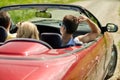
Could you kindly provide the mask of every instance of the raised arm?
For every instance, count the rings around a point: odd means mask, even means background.
[[[101,31],[95,23],[85,16],[82,16],[78,17],[79,24],[80,23],[84,21],[87,22],[90,28],[91,28],[91,32],[84,35],[77,36],[78,39],[84,43],[85,43],[89,42],[93,40],[99,35],[100,35]]]

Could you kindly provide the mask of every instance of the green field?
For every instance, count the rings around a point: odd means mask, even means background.
[[[59,3],[66,4],[78,1],[81,1],[79,0],[0,0],[0,6],[10,5],[13,4],[13,5],[16,4],[26,4],[31,3],[29,4],[38,3]]]

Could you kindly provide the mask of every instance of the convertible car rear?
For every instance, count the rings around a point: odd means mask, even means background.
[[[11,18],[11,23],[12,23],[10,32],[14,34],[17,30],[17,28],[15,25],[17,22],[22,21],[30,21],[36,25],[39,31],[41,40],[30,39],[26,38],[18,38],[9,40],[1,43],[0,48],[0,80],[102,80],[110,78],[113,74],[116,66],[117,60],[117,55],[116,46],[114,45],[114,41],[110,33],[111,32],[116,32],[118,28],[115,24],[111,23],[107,23],[106,26],[102,26],[95,16],[86,9],[80,6],[71,5],[53,4],[26,4],[24,5],[17,5],[5,6],[0,8],[0,11],[6,11],[10,14]],[[59,30],[60,28],[59,23],[61,23],[63,18],[66,14],[71,14],[77,16],[84,15],[96,23],[101,30],[101,35],[100,35],[94,40],[88,43],[85,43],[82,45],[71,46],[59,47],[59,38],[60,33]],[[83,35],[90,32],[91,30],[88,24],[84,22],[80,24],[77,30],[73,36],[75,37],[79,35]]]

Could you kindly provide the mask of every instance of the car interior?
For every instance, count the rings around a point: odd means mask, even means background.
[[[32,22],[37,26],[38,32],[39,30],[39,34],[40,40],[41,40],[48,43],[51,47],[56,49],[59,48],[70,47],[68,46],[60,47],[61,41],[62,41],[61,38],[60,29],[59,31],[60,27],[56,26],[46,25],[42,25],[38,23],[36,23]],[[87,24],[86,27],[82,27],[85,25],[81,24],[83,25],[80,24],[77,30],[73,35],[73,37],[80,36],[78,35],[83,35],[89,32],[90,32],[89,26]],[[15,33],[17,30],[17,26],[16,28],[14,24],[13,26],[15,27],[11,29],[11,33]]]

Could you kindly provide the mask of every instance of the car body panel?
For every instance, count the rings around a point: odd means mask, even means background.
[[[102,43],[98,45],[97,43],[96,43],[90,47],[86,49],[85,48],[85,52],[84,49],[80,54],[85,55],[83,56],[85,57],[81,58],[82,57],[78,58],[78,62],[79,62],[75,67],[73,71],[73,73],[72,71],[68,78],[64,79],[67,80],[71,80],[71,79],[75,80],[79,79],[80,80],[84,79],[82,80],[89,78],[90,75],[91,77],[91,72],[96,72],[95,68],[97,67],[95,66],[100,64],[98,62],[102,61],[101,60],[101,59],[105,53],[100,53],[102,52],[106,52],[105,49],[106,51],[105,47],[106,45],[104,43],[103,37],[102,39],[99,39],[101,40],[97,42],[100,43],[98,42]],[[100,70],[102,70],[104,66],[105,65],[101,66]],[[94,68],[89,68],[92,66]],[[77,55],[78,57],[79,55],[79,54]],[[100,77],[99,79],[101,80]],[[103,62],[102,64],[104,64]],[[94,75],[93,77],[95,77]]]
[[[21,55],[21,57],[17,56],[16,55],[16,54],[12,54],[14,55],[14,57],[4,56],[9,60],[4,60],[0,62],[2,64],[0,69],[1,73],[1,75],[5,75],[7,71],[7,75],[11,75],[8,77],[0,77],[1,79],[8,80],[11,76],[11,79],[13,79],[12,75],[17,76],[13,78],[19,80],[23,79],[30,80],[28,79],[33,79],[33,80],[38,77],[39,80],[47,79],[49,80],[46,76],[47,74],[50,78],[50,74],[52,74],[50,80],[54,80],[55,78],[54,74],[58,73],[58,75],[56,79],[62,79],[60,75],[64,76],[62,75],[64,74],[65,75],[63,79],[64,80],[71,80],[71,79],[75,80],[80,79],[80,80],[89,78],[90,75],[91,77],[91,71],[94,72],[98,73],[100,72],[96,72],[95,68],[98,66],[95,65],[99,65],[99,62],[101,62],[103,57],[106,53],[102,53],[107,51],[105,51],[106,46],[104,43],[105,41],[103,37],[99,39],[98,40],[97,42],[95,41],[94,45],[93,45],[89,47],[83,48],[83,50],[79,52],[79,47],[71,47],[71,49],[67,49],[67,50],[62,49],[57,51],[57,50],[47,50],[48,53],[44,54],[43,55],[44,51],[42,51],[41,55],[35,54],[32,56],[33,55]],[[99,67],[101,69],[99,69],[100,71],[105,68],[106,68],[104,64],[105,64],[105,61],[100,64],[103,65]],[[12,47],[15,47],[16,45],[19,47],[23,45],[14,44],[14,46],[12,42]],[[19,54],[24,52],[22,52],[26,48],[22,47],[21,52],[19,51],[21,53],[17,53]],[[73,52],[71,51],[75,51],[75,53],[70,53],[68,52]],[[48,59],[44,58],[45,55],[46,57],[47,55]],[[10,46],[8,45],[10,44],[6,43],[8,47]],[[34,45],[38,46],[37,44],[33,43]],[[64,52],[61,54],[59,54],[59,52]],[[20,78],[19,75],[19,74],[22,74]],[[29,52],[27,52],[31,54],[33,53]],[[66,74],[66,69],[68,70]],[[34,47],[32,44],[31,47]],[[15,50],[15,52],[18,52],[18,51]],[[35,55],[38,55],[37,58]],[[16,56],[17,57],[19,58],[17,60]],[[67,55],[71,55],[71,57],[69,56]],[[8,50],[10,51],[9,47]],[[59,73],[63,73],[62,74],[59,74]],[[0,50],[4,50],[2,49],[0,49]],[[68,53],[65,52],[67,51]],[[61,57],[64,56],[66,57]],[[28,46],[30,46],[29,44]],[[13,51],[12,49],[11,51]],[[25,62],[24,60],[25,58]],[[45,63],[44,61],[45,59]],[[23,74],[23,78],[22,76]],[[98,44],[99,43],[101,44]],[[55,56],[56,55],[58,56]],[[6,69],[7,67],[7,70]],[[27,76],[29,77],[26,77]],[[59,70],[59,72],[58,71]]]

